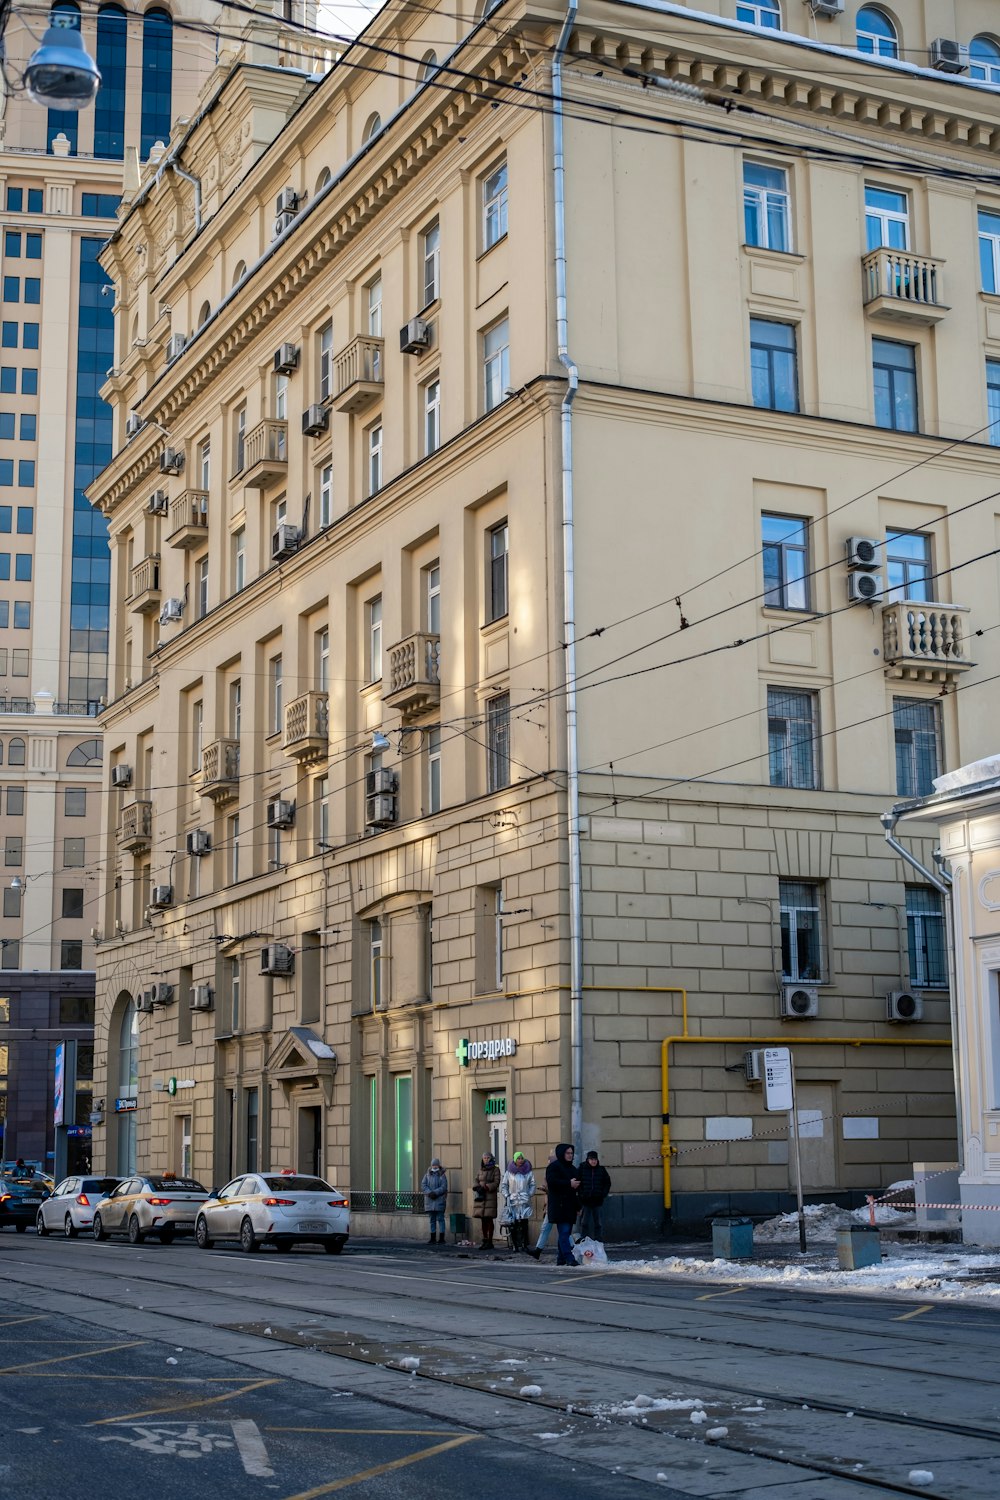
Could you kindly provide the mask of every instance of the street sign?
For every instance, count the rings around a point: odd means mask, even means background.
[[[171,1076],[167,1081],[167,1089],[168,1095],[172,1096],[176,1095],[178,1085],[176,1077]]]
[[[793,1109],[793,1095],[791,1057],[789,1048],[765,1048],[763,1052],[765,1109],[770,1112],[778,1111],[787,1112]]]

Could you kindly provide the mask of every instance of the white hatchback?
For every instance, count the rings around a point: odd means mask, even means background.
[[[350,1213],[346,1196],[320,1178],[286,1169],[280,1172],[249,1174],[236,1178],[214,1194],[200,1207],[195,1224],[195,1239],[200,1248],[209,1250],[215,1241],[237,1240],[245,1252],[257,1251],[262,1244],[270,1244],[280,1251],[288,1251],[293,1244],[307,1242],[322,1244],[327,1253],[339,1254],[349,1237]]]

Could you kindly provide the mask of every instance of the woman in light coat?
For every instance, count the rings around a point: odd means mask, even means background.
[[[493,1248],[494,1226],[497,1215],[498,1201],[497,1195],[501,1180],[501,1173],[493,1155],[486,1151],[481,1158],[481,1165],[474,1184],[474,1217],[481,1221],[482,1235],[481,1250]]]
[[[502,1180],[499,1188],[504,1201],[503,1222],[509,1226],[511,1247],[516,1251],[528,1251],[529,1225],[533,1211],[533,1199],[536,1189],[531,1162],[520,1152],[516,1152]]]

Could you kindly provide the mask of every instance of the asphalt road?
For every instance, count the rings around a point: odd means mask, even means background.
[[[304,1249],[289,1255],[146,1245],[40,1240],[0,1234],[0,1496],[29,1500],[91,1500],[110,1489],[180,1500],[201,1494],[310,1500],[346,1489],[377,1497],[468,1495],[514,1485],[520,1498],[663,1495],[666,1500],[857,1500],[875,1495],[930,1495],[946,1500],[993,1500],[1000,1491],[1000,1375],[995,1368],[1000,1316],[989,1308],[685,1281],[557,1269],[532,1262],[427,1250],[350,1249],[337,1259]]]

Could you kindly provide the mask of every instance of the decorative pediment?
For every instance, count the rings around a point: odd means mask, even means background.
[[[321,1084],[328,1099],[332,1097],[332,1086],[338,1063],[335,1050],[310,1028],[298,1026],[289,1027],[267,1059],[266,1070],[271,1079],[280,1084],[287,1096],[295,1086]]]

